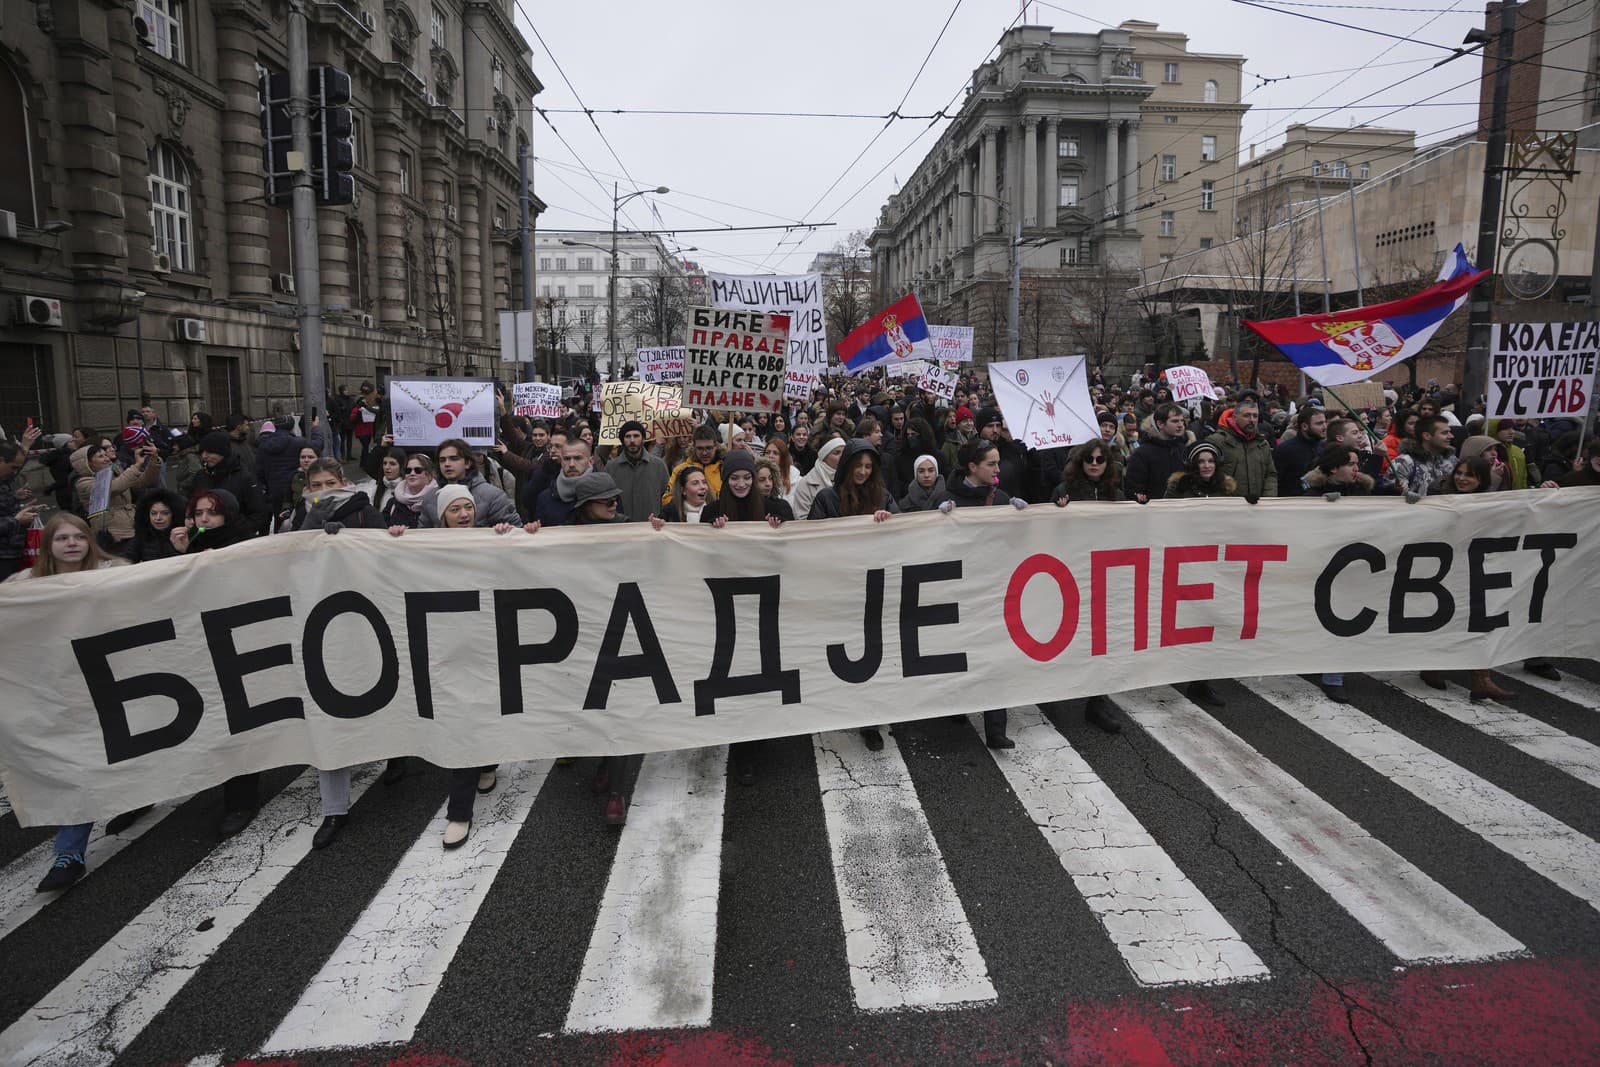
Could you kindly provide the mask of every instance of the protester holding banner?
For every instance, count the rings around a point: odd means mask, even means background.
[[[123,556],[130,564],[169,558],[182,553],[172,543],[171,534],[180,516],[185,515],[186,503],[183,497],[160,486],[142,491],[135,502],[134,536],[123,549]]]
[[[621,450],[606,467],[606,473],[610,474],[622,493],[622,508],[625,519],[631,522],[646,522],[655,512],[662,496],[670,491],[667,468],[662,459],[648,452],[645,446],[646,429],[642,421],[630,420],[622,425],[620,432]]]
[[[406,460],[406,451],[392,445],[392,435],[384,435],[381,446],[368,452],[360,461],[361,468],[376,484],[372,502],[374,507],[383,510],[388,502],[397,484],[401,481]]]
[[[203,492],[218,490],[229,494],[236,504],[242,523],[252,531],[252,535],[266,532],[273,518],[262,487],[252,474],[245,470],[230,436],[220,431],[212,431],[199,440],[199,453],[203,469],[194,477],[189,492],[190,504]]]
[[[294,530],[322,530],[329,526],[375,529],[385,528],[383,517],[373,505],[365,492],[357,490],[346,481],[342,464],[337,459],[325,458],[316,460],[308,472],[307,487],[304,494],[306,509],[293,526]]]
[[[441,487],[459,485],[468,491],[473,500],[476,524],[481,527],[490,527],[503,523],[516,524],[521,519],[515,506],[503,490],[489,484],[478,470],[478,461],[467,442],[459,437],[444,440],[437,448],[438,479]],[[433,517],[424,509],[419,525],[426,528],[436,525]]]
[[[870,515],[879,523],[900,509],[883,481],[880,453],[870,440],[856,437],[845,446],[838,462],[831,485],[824,486],[815,495],[806,516],[810,519],[818,519]]]
[[[1432,488],[1454,470],[1456,457],[1452,431],[1443,417],[1435,414],[1416,417],[1414,438],[1403,445],[1399,455],[1393,459],[1382,484],[1397,492],[1404,493],[1409,502],[1414,502],[1427,495]]]
[[[825,442],[818,451],[816,461],[809,472],[796,484],[789,502],[797,517],[809,518],[815,498],[823,489],[832,485],[839,462],[848,443],[844,437],[833,437]]]
[[[1062,471],[1061,479],[1051,491],[1050,498],[1059,506],[1065,506],[1072,501],[1119,502],[1124,499],[1121,488],[1123,476],[1112,450],[1105,440],[1096,440],[1075,447],[1069,455]]]
[[[1591,439],[1585,447],[1580,466],[1556,478],[1557,485],[1562,487],[1575,486],[1600,486],[1600,439]]]
[[[12,582],[126,565],[126,560],[109,555],[101,549],[88,523],[77,515],[61,512],[44,527],[38,558],[31,568],[11,574],[5,581]],[[83,877],[86,872],[85,855],[93,822],[60,827],[55,837],[51,866],[36,887],[36,892],[50,892],[65,889]],[[132,819],[127,819],[121,828],[131,825]]]
[[[1219,448],[1208,439],[1194,444],[1188,451],[1184,470],[1170,476],[1163,499],[1189,499],[1240,495],[1236,480],[1222,472]]]
[[[935,509],[937,501],[946,490],[946,480],[941,472],[940,459],[931,453],[925,453],[914,460],[912,481],[909,488],[899,501],[899,507],[901,512],[929,511]]]
[[[1492,419],[1485,422],[1484,432],[1501,443],[1506,452],[1506,461],[1509,468],[1510,482],[1509,488],[1526,489],[1541,482],[1537,468],[1531,470],[1526,450],[1518,444],[1522,424],[1516,419]]]
[[[1161,406],[1143,420],[1139,443],[1128,460],[1123,489],[1128,497],[1141,504],[1163,497],[1173,476],[1185,470],[1186,456],[1196,437],[1187,430],[1185,414],[1178,405],[1169,403]]]
[[[722,483],[721,465],[722,459],[717,428],[703,424],[695,430],[692,437],[691,456],[673,468],[669,481],[669,486],[684,466],[694,466],[699,468],[708,479],[713,497],[720,492]],[[663,493],[661,503],[665,504],[669,494]]]
[[[721,492],[704,506],[700,516],[700,522],[723,526],[730,521],[765,521],[775,527],[794,518],[793,510],[786,501],[761,494],[756,485],[757,461],[747,450],[739,449],[730,453],[723,461],[723,484]]]
[[[415,528],[421,525],[423,515],[432,511],[433,500],[439,488],[433,464],[426,454],[418,452],[406,456],[402,470],[402,476],[380,511],[385,528],[398,526],[408,528]]]
[[[1272,450],[1277,482],[1277,495],[1286,497],[1304,495],[1303,478],[1316,468],[1319,454],[1326,439],[1328,426],[1328,415],[1323,409],[1308,405],[1299,409],[1294,417],[1294,431],[1284,436]]]
[[[547,527],[561,526],[570,523],[576,508],[576,492],[579,479],[593,470],[591,453],[588,446],[579,436],[565,438],[560,450],[560,471],[554,480],[539,496],[533,509],[532,519]]]
[[[710,497],[710,487],[703,471],[696,466],[685,466],[679,469],[671,488],[671,498],[650,521],[653,527],[659,531],[667,522],[681,522],[698,523]]]

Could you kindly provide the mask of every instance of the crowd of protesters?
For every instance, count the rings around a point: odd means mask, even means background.
[[[382,394],[369,382],[335,389],[326,414],[294,433],[289,423],[194,411],[184,430],[164,426],[151,406],[130,410],[114,435],[79,427],[45,448],[38,428],[0,442],[0,573],[21,580],[218,550],[276,532],[373,527],[398,538],[415,528],[491,528],[501,534],[529,536],[546,527],[649,523],[658,531],[674,523],[783,523],[866,516],[881,524],[908,512],[1086,502],[1159,506],[1165,500],[1234,496],[1254,504],[1264,497],[1389,495],[1412,503],[1432,494],[1503,492],[1600,485],[1600,441],[1582,445],[1578,422],[1486,420],[1447,385],[1386,387],[1382,406],[1352,413],[1315,389],[1305,396],[1226,383],[1217,399],[1176,405],[1162,377],[1148,367],[1123,385],[1091,375],[1099,436],[1070,448],[1027,450],[1013,439],[982,372],[964,375],[949,400],[889,380],[879,371],[824,379],[810,399],[761,416],[710,413],[688,438],[664,438],[638,420],[622,424],[616,443],[597,447],[599,405],[580,387],[562,419],[529,419],[510,412],[506,391],[497,389],[499,437],[490,449],[452,438],[426,450],[395,447]],[[458,848],[470,835],[474,796],[496,788],[495,767],[454,769],[443,845]],[[41,891],[64,889],[82,876],[90,825],[62,828]],[[349,817],[350,768],[321,771],[323,816],[313,847],[331,845]],[[607,823],[625,822],[628,757],[600,759],[592,784]],[[219,832],[226,837],[247,827],[260,804],[257,774],[225,783]],[[754,784],[761,744],[734,745],[729,763],[738,782]],[[1090,696],[1084,713],[1090,723],[1112,734],[1122,729],[1104,696]],[[1006,709],[983,714],[986,744],[1009,749]],[[1484,669],[1470,673],[1473,699],[1510,699]],[[20,474],[31,458],[52,480],[47,489],[27,489]],[[1187,687],[1196,702],[1221,706],[1217,691],[1201,680]],[[1324,674],[1321,685],[1328,698],[1345,703],[1342,675]],[[382,773],[386,785],[403,779],[410,761],[397,756]],[[123,813],[107,825],[114,834],[139,819],[143,810]],[[880,727],[860,731],[868,749],[884,747]],[[1534,659],[1524,669],[1556,680],[1556,667]],[[1423,680],[1442,689],[1442,676],[1430,670]],[[357,463],[372,487],[350,479]]]

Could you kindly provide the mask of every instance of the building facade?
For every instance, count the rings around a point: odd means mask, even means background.
[[[620,231],[617,238],[615,349],[610,325],[611,231],[548,231],[539,232],[535,240],[539,345],[544,354],[553,350],[564,375],[582,376],[590,367],[607,376],[626,376],[637,348],[680,344],[689,288],[686,264],[667,250],[660,235]]]
[[[1319,198],[1336,196],[1410,161],[1416,153],[1415,132],[1407,129],[1324,127],[1295,124],[1286,129],[1285,144],[1240,164],[1237,179],[1238,206],[1235,215],[1233,235],[1240,235],[1262,226],[1282,223]]]
[[[79,424],[107,429],[146,394],[165,420],[184,426],[192,409],[264,416],[299,409],[296,313],[287,209],[265,205],[258,77],[286,69],[287,5],[279,0],[140,0],[135,4],[0,0],[0,127],[20,149],[0,157],[0,208],[15,216],[15,234],[0,232],[0,287],[9,305],[25,294],[60,308],[45,321],[13,312],[0,336],[0,421],[9,429],[30,413],[53,429]],[[353,84],[356,197],[348,207],[319,207],[317,215],[327,385],[400,374],[498,372],[497,308],[508,307],[520,283],[513,245],[519,196],[517,149],[531,138],[529,102],[541,88],[507,0],[337,0],[308,3],[311,63],[348,70]]]

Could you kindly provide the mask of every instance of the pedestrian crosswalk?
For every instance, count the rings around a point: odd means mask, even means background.
[[[783,787],[809,789],[808,824],[760,841],[737,840],[740,806],[772,803],[773,777],[731,785],[725,748],[647,754],[638,765],[627,826],[607,833],[586,786],[592,760],[569,769],[541,761],[501,766],[496,791],[478,799],[472,835],[461,850],[442,850],[444,774],[432,773],[401,787],[430,794],[337,922],[320,922],[317,900],[285,901],[317,870],[322,893],[343,885],[338,865],[364,862],[360,847],[343,840],[313,855],[309,842],[318,820],[317,774],[306,769],[276,793],[244,833],[208,849],[112,930],[97,924],[93,893],[171,843],[208,797],[161,805],[119,836],[95,830],[84,885],[54,899],[31,892],[50,854],[48,836],[0,817],[0,955],[46,944],[66,958],[41,987],[27,969],[0,974],[0,1063],[35,1065],[285,1057],[321,1050],[406,1045],[446,1032],[465,995],[493,1015],[510,1014],[526,974],[559,1002],[541,1006],[537,1028],[570,1035],[712,1027],[768,990],[791,989],[789,969],[813,961],[818,1002],[867,1014],[1000,1007],[1018,988],[1076,989],[1100,959],[1120,962],[1122,990],[1282,979],[1323,941],[1347,945],[1350,959],[1409,966],[1537,955],[1543,942],[1514,897],[1478,890],[1433,840],[1404,834],[1408,819],[1471,851],[1479,884],[1504,879],[1568,908],[1565,920],[1600,935],[1600,845],[1584,812],[1600,797],[1600,687],[1591,664],[1557,682],[1515,676],[1559,712],[1539,717],[1400,675],[1350,676],[1348,706],[1294,675],[1220,682],[1230,710],[1206,711],[1169,686],[1112,695],[1128,727],[1116,738],[1080,726],[1074,704],[1011,708],[1012,750],[986,750],[978,718],[898,725],[874,752],[855,730],[812,737],[809,769]],[[189,987],[247,984],[273,990],[247,1025],[214,1019],[201,1044],[173,1015],[195,1010]],[[279,976],[213,972],[232,939],[291,937],[306,963],[281,991]],[[819,879],[752,888],[730,858],[793,850],[815,856]],[[753,923],[806,930],[824,951],[786,945],[775,960],[725,950]],[[988,916],[1004,902],[1015,915],[1019,893],[1041,941],[1082,950],[1018,955]],[[352,820],[379,825],[394,797],[365,767],[352,780]],[[536,894],[514,880],[540,864],[552,835],[588,842],[593,864],[552,853]],[[249,919],[265,908],[303,918],[293,930],[258,931]],[[1355,801],[1340,773],[1354,766],[1372,797]],[[483,963],[485,938],[503,975],[463,975]],[[1298,905],[1279,907],[1267,897],[1294,887]],[[1512,780],[1516,768],[1539,768],[1539,782]],[[783,1006],[804,1024],[804,1002]],[[997,884],[975,888],[974,869]]]

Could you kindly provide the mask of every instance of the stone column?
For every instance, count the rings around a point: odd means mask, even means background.
[[[957,226],[955,241],[958,249],[963,249],[972,244],[972,214],[974,197],[959,195],[971,192],[971,161],[964,150],[958,161],[957,174],[957,196],[955,205]]]
[[[1107,124],[1105,131],[1106,154],[1105,161],[1105,186],[1103,192],[1104,216],[1108,219],[1114,219],[1120,209],[1120,192],[1121,186],[1119,168],[1119,122],[1113,120]]]
[[[994,233],[997,223],[996,184],[997,128],[989,127],[983,131],[978,197],[981,222],[980,233],[986,235]]]
[[[1023,226],[1028,227],[1037,227],[1040,218],[1038,181],[1039,165],[1037,146],[1037,118],[1026,118],[1021,127],[1023,142],[1022,168],[1023,188]]]
[[[1128,122],[1125,132],[1126,141],[1124,157],[1124,165],[1125,173],[1123,187],[1124,214],[1122,218],[1122,229],[1135,229],[1137,217],[1137,206],[1139,198],[1138,185],[1138,175],[1140,164],[1138,149],[1138,129],[1136,123]]]
[[[218,85],[227,102],[220,118],[223,194],[226,223],[227,290],[232,299],[263,303],[273,302],[267,210],[264,201],[263,162],[257,72],[258,36],[269,28],[259,12],[245,3],[236,3],[225,7],[213,6],[216,20]]]
[[[399,136],[402,126],[401,117],[391,112],[378,122],[375,134],[375,170],[378,178],[377,209],[377,274],[378,318],[386,325],[405,325],[406,292],[404,245],[406,236],[405,209],[399,189],[401,142]]]
[[[120,174],[127,247],[127,265],[130,269],[149,271],[153,265],[152,243],[153,233],[150,217],[150,189],[148,181],[148,151],[153,139],[145,103],[153,97],[145,86],[148,80],[140,71],[136,57],[136,44],[131,18],[114,17],[109,20],[108,31],[114,57],[112,69],[114,75],[117,140],[120,157]],[[168,110],[170,128],[175,135],[180,132],[185,112]],[[196,261],[206,242],[202,230],[196,230]],[[195,203],[195,223],[202,224],[199,203]],[[163,98],[155,97],[153,102],[158,105]]]
[[[463,237],[461,249],[461,279],[463,315],[465,334],[469,339],[480,340],[493,336],[496,323],[493,307],[486,301],[483,289],[482,266],[484,257],[480,189],[477,177],[470,164],[460,171],[458,183]]]
[[[1046,128],[1044,171],[1045,178],[1042,226],[1053,229],[1058,224],[1059,180],[1059,134],[1060,118],[1052,117],[1045,120]]]
[[[322,209],[317,212],[318,245],[320,262],[321,300],[324,306],[348,305],[351,299],[346,227],[347,215],[342,211]]]
[[[61,246],[70,253],[75,274],[97,278],[121,277],[128,257],[124,229],[125,213],[112,75],[110,70],[111,46],[107,20],[129,16],[115,5],[88,1],[54,7],[56,62],[56,112],[61,125],[62,186],[59,205],[67,211],[74,227],[62,235]]]

